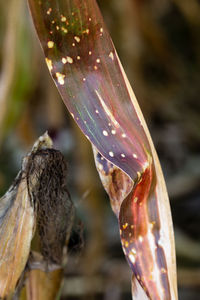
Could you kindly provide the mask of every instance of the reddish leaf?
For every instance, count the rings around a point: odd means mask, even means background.
[[[138,288],[137,279],[139,281],[149,299],[160,300],[177,299],[176,284],[176,274],[173,233],[168,198],[162,173],[158,159],[146,125],[132,90],[121,65],[95,0],[57,0],[51,1],[29,0],[30,7],[36,29],[42,45],[50,72],[67,107],[77,123],[93,145],[96,164],[105,188],[109,194],[113,210],[119,219],[123,249],[135,276],[133,280],[133,294],[136,298],[141,300],[141,294]]]
[[[138,170],[147,159],[147,151],[150,151],[146,136],[135,109],[130,101],[130,96],[125,83],[114,47],[106,29],[96,4],[94,0],[80,1],[82,0],[68,1],[42,1],[30,0],[29,2],[35,23],[46,58],[47,63],[53,78],[63,99],[69,110],[83,131],[97,148],[102,155],[121,168],[133,178],[136,176]],[[125,157],[121,156],[123,153]]]

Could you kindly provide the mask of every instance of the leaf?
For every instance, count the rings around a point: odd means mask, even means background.
[[[13,292],[17,282],[26,264],[29,254],[31,241],[33,236],[34,226],[34,210],[29,197],[26,178],[19,177],[20,182],[14,185],[4,197],[0,199],[0,209],[1,213],[0,218],[0,289],[0,297],[3,298]]]
[[[45,55],[47,64],[51,72],[52,76],[67,107],[83,131],[89,138],[103,156],[122,169],[132,178],[136,177],[137,171],[148,158],[147,152],[150,151],[147,139],[145,135],[143,127],[138,118],[137,113],[130,100],[130,96],[125,83],[114,47],[106,29],[97,7],[95,1],[91,0],[83,1],[78,0],[72,1],[45,1],[29,0],[32,13]],[[125,158],[120,155],[124,154]]]
[[[134,183],[129,176],[102,156],[94,146],[93,147],[94,157],[95,159],[96,167],[98,171],[102,182],[104,187],[110,198],[112,208],[117,217],[119,217],[120,208],[123,201],[133,188]]]
[[[141,300],[141,294],[138,290],[138,281],[149,299],[158,300],[177,300],[177,291],[174,240],[169,202],[167,193],[160,165],[150,135],[136,99],[118,57],[95,0],[61,0],[49,1],[29,0],[30,8],[34,22],[45,56],[48,67],[66,106],[84,133],[93,145],[95,160],[103,184],[110,197],[112,207],[119,220],[120,231],[123,249],[134,275],[133,280],[133,295],[136,299]]]

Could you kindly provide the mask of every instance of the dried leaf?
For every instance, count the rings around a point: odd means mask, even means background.
[[[0,201],[1,208],[0,225],[0,297],[3,298],[13,292],[17,282],[26,264],[29,254],[31,241],[33,236],[34,228],[34,209],[29,197],[26,179],[21,174],[18,178],[20,181],[15,184]]]

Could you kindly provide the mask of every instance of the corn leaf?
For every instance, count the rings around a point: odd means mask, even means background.
[[[20,181],[20,183],[12,187],[10,191],[2,198],[0,200],[0,212],[1,210],[0,219],[1,222],[0,227],[0,297],[4,298],[6,296],[14,292],[15,287],[20,276],[25,266],[28,259],[30,249],[30,245],[33,234],[34,220],[34,214],[33,207],[30,200],[26,183],[26,177]]]
[[[173,300],[177,299],[175,255],[173,231],[168,197],[160,165],[150,135],[136,99],[118,57],[95,0],[57,0],[51,1],[29,0],[30,8],[34,22],[45,56],[48,68],[67,108],[84,133],[92,143],[96,165],[103,184],[110,197],[113,210],[118,218],[123,249],[129,264],[133,272],[132,289],[134,299]]]

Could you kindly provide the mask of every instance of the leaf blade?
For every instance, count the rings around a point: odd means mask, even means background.
[[[29,1],[39,37],[45,54],[46,60],[52,76],[65,103],[84,133],[97,148],[102,155],[115,164],[119,166],[132,178],[136,176],[136,171],[147,160],[146,151],[149,151],[149,147],[143,127],[139,119],[136,111],[130,100],[129,96],[120,67],[116,52],[96,4],[94,0],[80,1],[65,1],[64,8],[61,9],[63,1],[54,1],[58,4],[60,11],[53,6],[49,7],[48,1],[41,4],[37,1]],[[62,34],[62,18],[66,18],[66,22],[70,23],[66,27],[67,33]],[[73,30],[70,22],[74,20],[72,14],[79,20]],[[84,23],[84,29],[80,34],[79,25]],[[72,9],[69,3],[72,3],[77,9]],[[83,12],[79,8],[83,4]],[[78,9],[80,15],[75,15]],[[112,145],[119,145],[116,149]],[[120,157],[123,153],[126,158]],[[110,146],[108,150],[108,137]],[[46,13],[51,9],[51,14]],[[83,32],[89,30],[89,34]],[[126,149],[125,153],[122,152]]]
[[[32,241],[34,222],[34,211],[29,198],[27,186],[26,179],[22,179],[18,186],[14,187],[14,190],[6,195],[6,202],[10,201],[10,197],[13,198],[14,203],[11,203],[11,205],[2,219],[0,227],[0,272],[0,297],[4,298],[6,296],[14,292],[15,287],[20,276],[25,267],[29,255],[30,247],[31,239]]]
[[[149,284],[149,275],[144,268],[138,272],[134,261],[130,263],[129,252],[124,251],[133,271],[138,276],[145,276],[145,280],[140,280],[149,298],[162,300],[177,299],[176,282],[176,273],[173,231],[168,197],[160,165],[147,127],[136,99],[125,74],[95,1],[91,0],[83,1],[79,0],[67,1],[58,0],[53,3],[47,1],[29,0],[29,2],[37,32],[45,54],[47,64],[56,85],[68,109],[81,129],[97,150],[94,150],[96,162],[98,168],[98,152],[105,159],[110,177],[104,171],[104,166],[98,169],[103,183],[110,196],[113,209],[119,219],[121,228],[129,221],[131,225],[140,227],[143,221],[144,238],[150,227],[150,214],[155,214],[155,225],[158,229],[160,235],[164,236],[161,247],[165,250],[159,255],[165,263],[167,280],[160,280],[162,269],[151,255],[148,263],[154,266],[154,270],[159,270],[159,275],[153,275],[153,279],[158,284]],[[113,171],[111,165],[117,166],[115,170],[123,183],[120,196],[111,194],[112,188],[120,189],[112,175]],[[141,213],[139,208],[131,209],[138,191],[144,208]],[[158,247],[158,239],[154,238],[154,244],[147,237],[146,246],[155,257],[154,247]],[[125,235],[125,243],[130,243],[130,237]],[[127,175],[132,183],[125,185]],[[141,193],[141,185],[145,189],[145,193]],[[145,255],[145,246],[140,249]],[[140,264],[145,265],[142,259]],[[133,243],[138,243],[137,238]],[[164,294],[162,289],[167,290]],[[133,229],[131,233],[135,234]],[[153,209],[154,205],[157,209]]]

